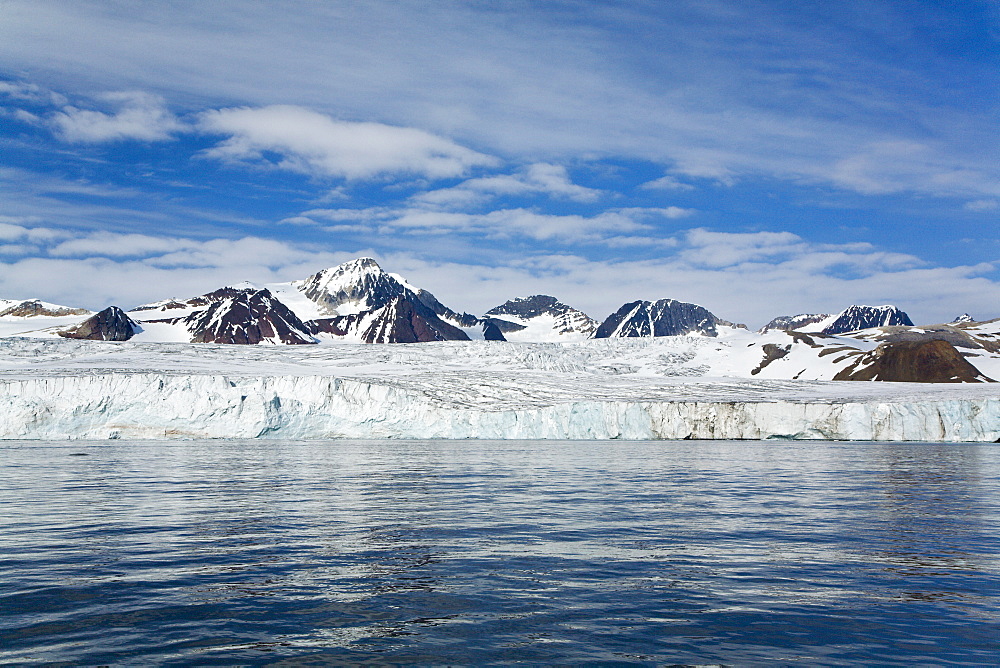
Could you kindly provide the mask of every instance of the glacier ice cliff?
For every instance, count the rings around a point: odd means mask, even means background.
[[[519,344],[483,341],[380,345],[254,346],[0,338],[0,439],[400,438],[503,439],[831,439],[945,441],[996,441],[1000,436],[1000,384],[967,384],[841,382],[821,379],[837,356],[804,344],[752,374],[762,358],[761,336],[744,333],[729,338],[700,336],[592,340],[576,343]],[[767,335],[778,341],[789,337],[779,332]]]
[[[473,401],[421,389],[422,383],[312,375],[245,376],[140,372],[22,377],[0,380],[0,439],[104,439],[267,438],[304,439],[354,438],[541,439],[842,439],[847,440],[994,441],[1000,438],[1000,398],[985,396],[858,397],[851,400],[736,398],[635,398],[535,395],[520,398]]]

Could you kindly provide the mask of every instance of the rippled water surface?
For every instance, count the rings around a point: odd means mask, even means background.
[[[385,663],[391,664],[578,663],[892,664],[997,663],[1000,657],[1000,445],[698,442],[234,442],[112,443],[0,442],[0,662],[141,665]]]

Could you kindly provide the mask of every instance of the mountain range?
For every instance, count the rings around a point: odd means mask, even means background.
[[[126,310],[113,306],[98,312],[35,301],[0,300],[0,336],[54,337],[118,341],[236,344],[408,343],[480,339],[517,342],[579,342],[584,340],[684,336],[727,339],[739,334],[760,337],[762,355],[750,373],[755,375],[781,360],[788,361],[792,347],[822,348],[828,354],[839,351],[829,374],[844,378],[908,380],[915,377],[964,379],[985,378],[955,347],[996,353],[1000,347],[991,334],[966,313],[947,324],[916,329],[907,314],[896,307],[852,305],[835,314],[815,313],[775,317],[755,334],[743,326],[720,318],[702,306],[670,299],[628,302],[601,322],[549,295],[512,299],[477,316],[446,307],[434,295],[381,268],[374,259],[361,258],[316,273],[302,280],[268,285],[238,284],[193,297],[167,299]],[[902,370],[907,366],[921,370],[912,373]]]

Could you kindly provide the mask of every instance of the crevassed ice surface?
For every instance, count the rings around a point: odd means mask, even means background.
[[[93,342],[12,338],[0,342],[0,397],[8,408],[0,414],[0,438],[570,438],[574,439],[781,438],[884,440],[993,441],[1000,437],[1000,401],[996,385],[946,385],[830,382],[731,376],[726,373],[744,347],[707,337],[666,337],[662,339],[600,340],[569,344],[514,344],[477,341],[420,344],[264,347]]]

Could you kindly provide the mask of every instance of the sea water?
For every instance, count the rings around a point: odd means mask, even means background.
[[[809,442],[332,441],[328,442],[199,441],[195,442],[0,442],[0,663],[157,665],[598,663],[603,664],[990,664],[1000,659],[1000,445]]]

